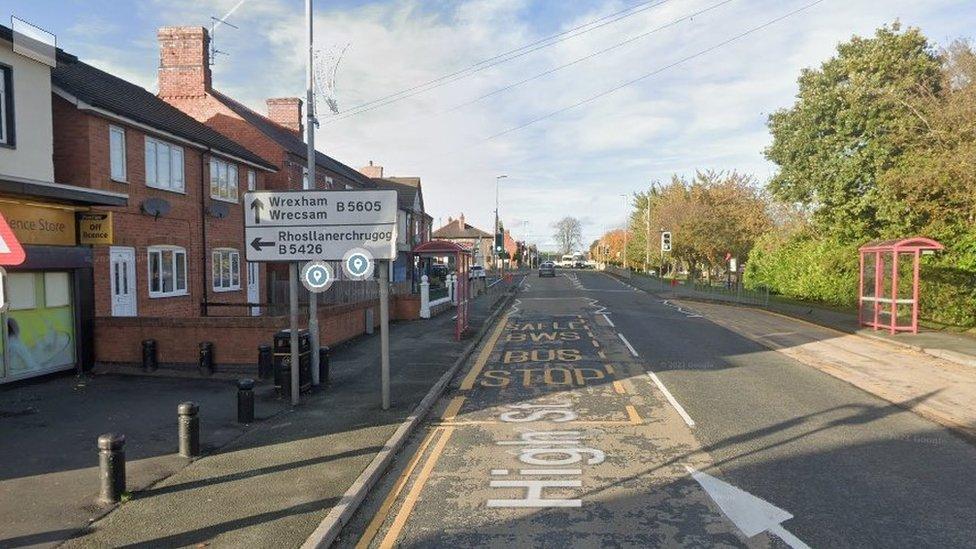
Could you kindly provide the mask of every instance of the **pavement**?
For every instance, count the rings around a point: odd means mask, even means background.
[[[379,334],[333,349],[330,386],[293,408],[275,397],[268,386],[258,390],[256,423],[246,426],[236,424],[236,389],[232,382],[105,375],[82,380],[63,377],[3,390],[0,457],[5,465],[0,471],[0,547],[52,546],[63,542],[64,547],[300,546],[443,372],[449,369],[468,343],[454,341],[452,315],[444,314],[430,320],[397,323],[390,327],[392,408],[383,412],[379,405]],[[108,430],[127,434],[129,500],[115,507],[103,508],[94,503],[98,483],[95,438]],[[176,405],[186,399],[200,403],[204,456],[191,462],[176,455]],[[477,331],[504,292],[495,292],[473,302],[470,322]]]
[[[182,401],[194,401],[200,405],[201,440],[204,451],[213,451],[244,433],[248,427],[236,423],[236,388],[232,382],[104,375],[84,378],[65,376],[0,388],[0,464],[0,547],[51,546],[70,536],[108,510],[95,504],[98,482],[96,438],[102,433],[113,432],[126,434],[127,482],[130,491],[141,490],[185,467],[189,461],[177,455],[177,406]],[[267,389],[261,389],[256,402],[256,417],[267,417],[281,410],[281,405],[268,395]]]
[[[677,303],[637,290],[603,273],[569,271],[554,279],[529,278],[505,320],[443,397],[428,420],[340,535],[338,547],[726,547],[971,547],[976,535],[976,484],[959,480],[976,476],[976,448],[951,430],[910,411],[937,402],[941,393],[927,386],[913,392],[909,383],[891,383],[914,396],[881,398],[811,364],[831,357],[854,363],[863,376],[879,356],[862,356],[839,332],[811,341],[789,339],[812,325],[770,315],[770,324],[745,316],[745,308]],[[884,366],[877,371],[942,369],[944,365],[918,361],[923,355],[901,347],[885,346]],[[851,336],[858,344],[882,344]]]
[[[976,368],[976,337],[971,333],[963,333],[944,330],[938,331],[922,327],[917,335],[904,332],[893,334],[887,331],[864,327],[859,324],[856,312],[825,307],[806,303],[789,301],[772,296],[763,307],[768,310],[852,334],[884,341],[912,349],[965,366]],[[683,286],[676,290],[662,283],[662,279],[634,274],[627,282],[633,285],[667,298],[679,299],[683,298],[719,302],[734,302],[735,296],[717,293],[700,293]]]

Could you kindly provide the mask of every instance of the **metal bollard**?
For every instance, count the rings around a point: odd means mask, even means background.
[[[108,433],[98,437],[97,442],[99,453],[99,469],[100,481],[99,502],[106,504],[113,504],[119,502],[122,495],[126,490],[125,454],[124,450],[125,436],[120,434]]]
[[[151,372],[158,369],[157,342],[153,339],[147,339],[142,341],[142,366],[144,371]]]
[[[179,422],[179,452],[180,456],[190,458],[200,455],[200,442],[199,419],[198,415],[199,407],[195,402],[183,402],[178,406]]]
[[[201,373],[205,375],[212,375],[214,371],[213,342],[201,342],[199,346],[199,368]]]
[[[261,379],[268,379],[273,373],[273,361],[272,346],[265,344],[258,346],[258,377]]]
[[[255,380],[246,378],[237,381],[238,390],[237,397],[237,412],[238,422],[248,424],[254,422],[255,406],[254,392]]]
[[[319,350],[319,380],[322,385],[328,385],[330,382],[330,348],[327,346],[322,346]]]

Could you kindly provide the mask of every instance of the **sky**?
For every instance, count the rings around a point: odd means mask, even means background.
[[[761,153],[771,140],[765,124],[769,113],[792,105],[801,69],[817,66],[833,54],[838,43],[895,21],[918,27],[937,44],[973,36],[976,6],[973,0],[826,0],[774,23],[814,0],[315,0],[315,47],[323,57],[346,48],[336,76],[337,117],[321,105],[316,143],[320,150],[355,168],[372,161],[385,167],[386,175],[422,177],[426,209],[437,226],[462,213],[470,223],[490,232],[494,219],[496,176],[504,174],[498,193],[501,220],[517,237],[550,249],[555,246],[552,224],[567,214],[582,220],[585,245],[624,222],[630,195],[674,174],[689,176],[699,169],[734,170],[752,175],[760,186],[776,171]],[[157,27],[177,25],[210,26],[212,18],[234,12],[216,31],[215,87],[263,113],[267,97],[305,96],[304,0],[2,0],[0,16],[6,25],[13,14],[57,35],[59,47],[100,68],[155,91],[158,60]],[[355,107],[473,67],[481,69],[438,81],[440,85],[357,114]],[[495,65],[483,61],[569,30],[572,37]],[[591,55],[588,59],[534,79],[542,73]],[[620,20],[600,19],[630,8]],[[531,78],[528,82],[485,96]]]

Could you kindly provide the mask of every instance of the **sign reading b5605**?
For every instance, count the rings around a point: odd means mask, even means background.
[[[246,193],[244,199],[246,254],[248,261],[341,260],[348,250],[356,248],[366,249],[377,259],[395,259],[396,252],[397,195],[395,191],[255,191]]]
[[[380,212],[382,209],[382,202],[377,200],[375,201],[340,201],[336,202],[336,212]]]

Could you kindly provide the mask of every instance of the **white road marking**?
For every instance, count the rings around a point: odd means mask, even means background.
[[[699,484],[720,508],[725,516],[746,536],[750,538],[765,531],[775,535],[793,549],[810,549],[808,545],[784,528],[781,523],[793,518],[792,514],[735,486],[685,465],[685,469]]]
[[[611,327],[615,327],[615,325],[610,319],[606,313],[600,313]]]
[[[619,333],[617,335],[626,346],[634,357],[639,357],[639,355],[635,349],[625,337],[623,334]]]
[[[647,374],[663,394],[668,401],[686,423],[690,427],[694,427],[696,422],[689,416],[685,410],[661,381],[655,373],[648,371]]]

